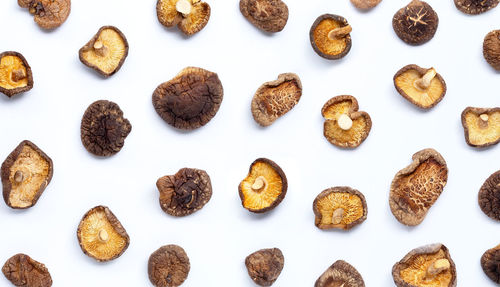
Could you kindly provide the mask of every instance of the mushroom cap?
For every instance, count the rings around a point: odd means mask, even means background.
[[[481,266],[485,274],[494,282],[498,284],[500,284],[500,245],[497,246],[488,250],[482,255],[481,260]]]
[[[432,39],[437,30],[439,22],[439,19],[437,14],[429,4],[423,1],[417,0],[412,0],[409,4],[396,12],[392,22],[393,28],[398,37],[406,43],[412,45],[421,45]]]
[[[457,9],[466,14],[475,15],[483,13],[496,7],[500,2],[500,0],[454,0],[455,6],[456,4]]]
[[[331,39],[327,36],[331,30],[344,27],[349,25],[348,21],[342,16],[331,14],[323,14],[317,18],[311,26],[309,35],[310,37],[310,42],[315,52],[322,57],[329,60],[334,60],[341,59],[349,53],[352,44],[350,34],[347,35],[339,39]]]
[[[500,107],[490,108],[467,107],[462,113],[461,118],[465,139],[468,145],[475,147],[482,148],[498,144],[500,141]],[[487,115],[488,118],[485,122],[481,117],[481,115]]]
[[[150,255],[148,262],[148,273],[151,283],[156,287],[176,287],[181,285],[187,279],[190,269],[190,261],[188,256],[182,247],[172,244],[161,247]]]
[[[341,260],[338,260],[331,265],[316,281],[314,287],[329,287],[333,286],[356,287],[365,287],[364,281],[360,273],[351,265],[345,261]]]
[[[29,9],[34,16],[34,20],[40,28],[49,30],[54,29],[60,26],[65,22],[69,15],[71,11],[71,0],[18,0],[18,4],[20,7]]]
[[[283,30],[287,22],[289,14],[288,7],[283,1],[279,0],[240,0],[239,6],[242,14],[247,20],[260,30],[271,33],[275,33]]]
[[[29,287],[48,287],[52,286],[52,279],[47,267],[43,264],[33,259],[27,255],[23,254],[16,254],[10,258],[6,261],[2,268],[2,272],[5,276],[12,284],[16,286]]]
[[[22,93],[28,91],[32,89],[34,84],[32,72],[31,68],[23,55],[17,52],[13,51],[7,51],[0,54],[0,93],[2,93],[9,97],[9,98],[17,94]],[[24,74],[24,78],[17,81],[13,80],[13,72],[20,69]]]
[[[379,4],[382,0],[350,0],[351,2],[356,8],[364,10],[368,10],[373,8]]]
[[[205,2],[199,1],[187,0],[191,6],[191,12],[187,15],[183,15],[181,12],[177,11],[176,5],[179,0],[158,0],[156,7],[158,20],[163,26],[170,27],[177,26],[184,34],[190,36],[202,30],[207,24],[209,20],[211,12],[210,6]]]
[[[500,30],[493,30],[486,35],[483,42],[483,55],[485,59],[495,70],[500,71]]]
[[[478,202],[481,209],[487,216],[495,220],[500,221],[500,170],[487,177],[489,178],[482,185],[478,194]]]
[[[245,265],[247,269],[248,273],[250,277],[257,285],[262,286],[269,286],[273,285],[278,278],[284,266],[284,256],[279,248],[271,248],[269,249],[262,249],[255,252],[247,256],[245,260]]]

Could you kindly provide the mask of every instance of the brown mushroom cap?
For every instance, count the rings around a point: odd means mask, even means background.
[[[210,177],[208,175],[204,170],[189,168],[182,168],[174,175],[169,175],[159,178],[156,184],[160,194],[159,200],[161,208],[168,214],[179,217],[189,215],[201,209],[210,199],[212,195],[212,189]]]
[[[331,144],[343,148],[356,148],[368,137],[372,124],[369,114],[363,111],[359,111],[358,103],[355,97],[348,95],[343,95],[341,96],[334,97],[325,103],[322,109],[322,115],[325,119],[324,126],[324,135]],[[343,123],[347,121],[347,126]]]
[[[254,161],[249,168],[249,172],[246,178],[242,180],[239,186],[239,194],[243,207],[254,213],[263,213],[273,209],[281,203],[285,196],[287,191],[287,179],[283,171],[274,161],[264,158],[259,158]]]
[[[326,59],[335,60],[342,58],[347,55],[351,48],[351,37],[350,35],[351,27],[345,18],[341,16],[330,14],[324,14],[317,18],[311,27],[309,35],[310,37],[310,42],[315,52],[320,56]],[[335,34],[335,37],[329,37]]]
[[[0,93],[2,93],[9,97],[11,97],[17,94],[31,90],[34,84],[33,80],[32,71],[27,61],[22,54],[12,51],[9,51],[0,53]]]
[[[166,245],[161,247],[150,255],[148,262],[148,273],[151,283],[156,287],[176,287],[181,285],[187,279],[190,269],[190,263],[189,258],[183,248],[177,245],[170,244],[172,245]]]
[[[487,216],[495,220],[500,221],[500,170],[487,177],[489,178],[482,185],[478,194],[478,202],[481,209]]]
[[[185,34],[189,36],[198,32],[204,28],[208,22],[211,12],[210,6],[205,2],[198,0],[158,0],[156,8],[157,12],[157,17],[161,24],[167,27],[172,27],[176,25]]]
[[[363,279],[359,272],[350,264],[342,260],[339,260],[334,263],[319,277],[315,283],[314,287],[330,287],[334,286],[353,287],[366,287]]]
[[[382,0],[350,0],[351,2],[356,8],[364,10],[368,10],[373,8],[379,4]]]
[[[102,26],[99,30],[88,43],[85,44],[79,51],[79,57],[81,62],[87,66],[93,69],[106,78],[116,73],[120,69],[128,55],[129,47],[126,37],[119,29],[113,26]]]
[[[279,32],[283,30],[287,22],[289,14],[287,5],[282,0],[240,0],[240,10],[243,16],[256,27],[264,31],[272,33]]]
[[[420,224],[424,219],[428,211],[439,197],[447,183],[448,171],[446,163],[444,159],[436,150],[430,148],[419,151],[412,156],[413,162],[408,166],[397,173],[392,181],[389,200],[391,211],[398,221],[403,224],[410,226],[414,226]]]
[[[454,0],[455,6],[456,4],[457,9],[464,13],[472,15],[475,15],[483,13],[489,10],[494,8],[499,4],[500,0]]]
[[[488,250],[482,255],[481,260],[481,266],[485,274],[494,282],[500,285],[500,245]]]
[[[52,286],[52,279],[50,274],[46,266],[42,263],[38,262],[27,255],[23,254],[16,254],[7,260],[3,266],[2,271],[5,276],[12,284],[16,286],[27,287],[48,287]]]
[[[248,273],[250,277],[257,285],[262,286],[272,286],[279,276],[284,266],[284,256],[279,248],[272,248],[270,249],[262,249],[255,252],[247,256],[245,260],[245,265],[247,269]]]
[[[404,67],[396,73],[393,79],[395,87],[399,94],[412,103],[417,106],[424,109],[430,109],[439,103],[445,96],[447,88],[444,79],[436,72],[434,68],[425,69],[413,64]]]
[[[313,203],[313,209],[315,216],[315,225],[321,229],[335,229],[333,228],[348,230],[360,224],[366,220],[367,216],[367,206],[365,198],[363,194],[357,190],[347,187],[333,187],[325,190],[316,197]]]
[[[2,164],[1,171],[1,176],[3,188],[3,196],[4,200],[9,207],[16,209],[24,209],[34,206],[45,189],[52,179],[53,171],[53,164],[51,158],[49,157],[33,143],[27,140],[23,140],[9,155]]]
[[[486,35],[483,42],[483,55],[485,59],[495,70],[500,71],[500,30],[493,30]]]
[[[428,3],[418,0],[412,0],[409,4],[398,11],[395,14],[392,22],[394,30],[399,38],[408,44],[413,45],[421,45],[432,39],[438,27],[439,19],[437,14]]]
[[[473,147],[485,147],[494,145],[500,142],[500,107],[490,108],[467,107],[462,113],[461,117],[466,143]]]
[[[392,271],[393,279],[397,287],[435,286],[451,287],[455,287],[457,283],[456,266],[451,258],[448,249],[443,245],[439,243],[424,246],[414,249],[408,253],[405,257],[394,265]]]
[[[34,19],[40,28],[45,29],[54,29],[60,26],[65,22],[69,15],[71,10],[71,0],[18,0],[18,4],[20,7],[29,9],[30,14],[34,15]]]
[[[260,86],[253,97],[251,105],[251,109],[254,120],[260,125],[265,127],[271,125],[276,120],[291,110],[300,100],[302,93],[302,85],[300,79],[296,74],[290,73],[280,74],[277,80],[267,82]]]

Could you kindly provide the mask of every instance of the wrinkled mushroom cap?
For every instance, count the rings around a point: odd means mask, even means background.
[[[500,107],[490,108],[467,107],[462,113],[461,120],[462,118],[462,125],[464,129],[464,133],[467,144],[473,147],[485,147],[494,145],[500,142]]]
[[[161,24],[167,27],[172,27],[176,25],[185,35],[192,35],[198,32],[204,28],[208,22],[211,12],[210,6],[205,2],[197,0],[158,0],[156,8],[157,12],[157,17]],[[190,7],[190,13],[186,15],[177,10],[177,5],[179,1],[185,1]]]
[[[77,235],[81,249],[87,255],[100,262],[110,261],[117,258],[123,254],[129,245],[130,239],[126,231],[114,214],[105,206],[96,206],[87,212],[83,217],[80,223],[77,231]]]
[[[12,51],[8,51],[0,54],[0,92],[10,97],[17,94],[31,90],[34,83],[31,68],[22,54]]]
[[[351,0],[351,2],[355,7],[359,9],[366,10],[371,9],[378,5],[382,0]]]
[[[481,209],[487,216],[495,220],[500,221],[500,170],[487,177],[489,178],[482,185],[478,194],[478,202]]]
[[[418,0],[413,0],[406,6],[397,11],[394,16],[392,22],[394,31],[395,31],[398,37],[406,43],[412,45],[421,45],[427,42],[433,38],[438,26],[439,20],[438,15],[428,3]]]
[[[408,166],[397,173],[392,181],[389,202],[391,211],[398,221],[404,225],[413,226],[420,224],[424,219],[428,211],[439,197],[443,190],[447,182],[448,172],[447,165],[444,159],[438,152],[433,149],[424,149],[414,154],[412,157],[413,162]]]
[[[482,255],[481,260],[481,266],[485,274],[494,282],[498,284],[500,284],[500,245],[488,250]]]
[[[309,35],[311,44],[315,52],[320,56],[326,59],[335,60],[342,58],[347,55],[351,48],[351,36],[348,34],[342,37],[333,39],[329,38],[329,34],[332,30],[348,26],[349,24],[345,18],[341,16],[330,14],[324,14],[317,18],[311,27]]]
[[[359,272],[350,264],[342,260],[339,260],[334,263],[319,277],[315,283],[314,287],[366,287],[363,279]]]
[[[282,0],[240,0],[239,7],[240,5],[240,10],[243,16],[256,27],[264,31],[272,33],[279,32],[283,30],[287,22],[289,14],[287,5]]]
[[[396,73],[393,79],[397,92],[410,102],[419,107],[425,109],[430,109],[439,103],[445,96],[447,88],[444,80],[438,72],[432,79],[429,86],[425,88],[417,84],[417,83],[427,72],[434,68],[426,69],[422,68],[417,65],[412,64],[404,67]]]
[[[52,286],[52,279],[50,274],[46,266],[42,263],[38,262],[27,255],[23,254],[16,254],[7,260],[2,268],[2,271],[5,276],[12,284],[16,286],[27,287],[48,287]]]
[[[262,286],[272,286],[279,276],[284,266],[284,256],[279,248],[271,248],[269,249],[262,249],[255,252],[247,256],[245,260],[245,265],[247,269],[248,273],[250,277],[257,285]]]
[[[280,74],[277,80],[265,83],[259,87],[252,100],[251,109],[254,120],[260,125],[265,127],[271,125],[276,120],[291,110],[300,100],[302,93],[302,85],[300,79],[296,74],[290,73]]]
[[[187,279],[190,269],[190,263],[189,258],[183,248],[177,245],[172,244],[170,245],[166,245],[161,247],[150,255],[148,262],[148,273],[150,281],[155,287],[176,287],[181,285]]]
[[[273,209],[282,202],[287,192],[287,179],[282,169],[274,162],[265,158],[258,158],[251,165],[247,177],[240,182],[239,189],[239,193],[243,207],[254,213],[263,213]]]
[[[8,206],[15,209],[24,209],[34,206],[45,189],[52,179],[53,171],[53,164],[51,158],[48,156],[32,142],[25,140],[18,145],[14,151],[12,151],[3,163],[1,169],[1,174],[3,189],[3,198]]]
[[[493,30],[486,35],[483,42],[483,55],[485,59],[495,70],[500,71],[500,30]]]
[[[483,13],[489,10],[494,8],[499,4],[500,0],[454,0],[455,6],[456,4],[457,9],[464,13],[472,15],[475,15]]]
[[[54,29],[60,26],[65,22],[69,15],[71,10],[71,0],[18,0],[18,4],[20,7],[29,9],[30,14],[34,15],[34,19],[40,28],[49,30],[50,29]]]

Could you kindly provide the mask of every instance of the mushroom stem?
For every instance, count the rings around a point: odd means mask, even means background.
[[[436,75],[437,74],[434,68],[429,68],[431,69],[428,69],[424,76],[416,81],[415,83],[417,87],[424,90],[428,89],[432,81]]]
[[[195,199],[196,191],[194,190],[192,190],[191,194],[191,198],[189,202],[185,205],[189,208],[190,208],[192,203],[193,203]]]
[[[24,180],[24,176],[22,172],[22,171],[19,170],[15,172],[14,176],[14,180],[16,183],[20,183]]]
[[[262,176],[258,176],[260,177],[257,177],[251,187],[253,191],[261,191],[266,185],[267,184],[265,178]]]
[[[428,278],[434,277],[440,273],[449,269],[450,267],[450,262],[446,259],[439,259],[435,261],[428,267],[426,275]]]
[[[489,117],[487,114],[481,114],[479,117],[479,127],[482,129],[484,129],[488,127],[488,123]]]
[[[341,114],[343,115],[340,115],[337,121],[340,128],[345,131],[350,130],[353,124],[353,122],[351,118],[347,115],[345,114]]]
[[[333,40],[345,37],[347,35],[352,31],[352,27],[350,25],[346,25],[346,26],[336,28],[332,30],[328,33],[328,38],[332,40]]]
[[[192,8],[191,2],[188,0],[178,0],[176,4],[176,9],[179,13],[183,14],[184,17],[188,16],[191,12]]]
[[[11,76],[12,81],[17,82],[25,78],[26,78],[26,74],[24,70],[25,69],[17,69],[12,71]]]
[[[106,46],[105,46],[101,40],[98,40],[94,42],[93,48],[96,53],[100,56],[104,56],[106,55],[108,50]]]
[[[98,237],[101,242],[107,242],[109,239],[109,235],[106,230],[102,229],[98,232]]]
[[[342,208],[336,208],[338,209],[334,210],[332,217],[332,223],[335,224],[340,224],[343,218],[344,214],[344,209]]]

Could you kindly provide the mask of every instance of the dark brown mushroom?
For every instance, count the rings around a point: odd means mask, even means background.
[[[27,8],[30,14],[34,16],[34,19],[40,28],[49,30],[50,29],[54,29],[60,26],[65,22],[69,15],[71,10],[71,0],[18,0],[18,5],[23,8]]]
[[[494,282],[498,284],[500,284],[500,245],[488,250],[482,255],[481,260],[481,266],[485,274]]]
[[[125,35],[117,28],[113,26],[102,26],[99,30],[88,43],[85,44],[79,51],[79,60],[85,65],[93,69],[106,78],[116,73],[122,66],[128,54],[129,46]]]
[[[364,222],[367,217],[367,206],[365,198],[363,194],[357,190],[347,187],[333,187],[325,190],[316,197],[313,203],[313,209],[315,216],[315,225],[321,229],[335,229],[333,228],[348,230]]]
[[[170,27],[177,26],[185,35],[192,35],[203,29],[207,24],[210,17],[211,10],[208,4],[199,0],[158,0],[156,8],[158,19],[163,26]]]
[[[475,15],[483,13],[487,11],[496,7],[500,2],[500,0],[454,0],[455,6],[456,4],[457,9],[464,13],[472,15]]]
[[[189,168],[182,168],[174,175],[170,175],[164,176],[158,179],[156,184],[160,194],[159,200],[162,210],[170,215],[180,217],[189,215],[201,209],[210,199],[212,195],[212,189],[210,177],[208,175],[204,170]]]
[[[439,243],[428,245],[414,249],[408,253],[405,257],[394,265],[392,271],[393,279],[397,287],[437,286],[450,287],[455,287],[457,283],[456,267],[450,255],[448,249],[443,245]]]
[[[254,161],[249,168],[249,172],[246,178],[242,180],[239,186],[239,194],[241,201],[243,207],[252,212],[257,213],[263,213],[271,210],[278,206],[285,197],[287,190],[287,179],[282,169],[273,161],[266,158],[259,158]]]
[[[279,0],[240,0],[240,10],[245,18],[258,28],[264,31],[272,33],[283,31],[288,19],[288,7],[283,1]]]
[[[22,54],[12,51],[9,51],[0,53],[0,93],[2,93],[9,97],[31,90],[34,84],[33,80],[32,71],[27,61]]]
[[[262,286],[272,286],[279,276],[284,266],[284,256],[279,248],[272,248],[270,249],[262,249],[255,252],[247,256],[245,260],[245,264],[250,277],[257,285]]]
[[[478,202],[481,209],[487,216],[495,220],[500,221],[500,170],[487,177],[489,178],[482,185],[478,194]]]
[[[398,11],[395,14],[392,22],[393,28],[399,38],[408,44],[413,45],[421,45],[432,39],[438,27],[439,19],[437,14],[428,3],[418,0],[412,0],[409,4]]]
[[[500,141],[500,107],[490,108],[467,107],[462,113],[461,119],[464,130],[465,139],[468,145],[479,148],[486,147],[498,144]]]
[[[169,81],[161,84],[157,87],[153,94],[153,105],[156,111],[164,121],[178,129],[191,130],[201,127],[208,123],[216,114],[219,109],[223,99],[223,88],[217,74],[200,68],[192,67],[187,67],[180,72],[176,77]]]
[[[493,30],[486,35],[483,42],[483,55],[485,59],[495,70],[500,71],[500,30]]]
[[[265,127],[271,125],[276,120],[291,110],[300,100],[302,93],[302,85],[300,79],[296,74],[290,73],[280,74],[277,80],[265,83],[259,87],[252,100],[251,109],[254,120],[260,125]]]
[[[317,18],[311,27],[309,35],[310,37],[310,42],[315,52],[322,57],[329,60],[336,60],[342,58],[347,55],[351,48],[351,37],[350,35],[352,28],[344,17],[331,14],[324,14]]]
[[[48,287],[52,286],[52,279],[50,274],[48,270],[44,264],[38,262],[31,258],[27,255],[23,254],[16,254],[7,260],[2,268],[2,271],[5,276],[13,285],[21,287]]]
[[[166,245],[161,247],[150,255],[148,262],[148,273],[150,281],[156,287],[176,287],[182,285],[187,278],[190,270],[190,262],[186,253],[182,247],[173,244],[171,245]]]
[[[359,272],[350,264],[342,260],[338,260],[331,265],[316,281],[314,287],[366,287],[363,279]]]
[[[405,225],[412,226],[420,224],[425,218],[428,211],[437,200],[442,192],[447,182],[448,174],[447,164],[444,159],[438,152],[433,149],[424,149],[414,154],[412,157],[413,162],[408,166],[398,172],[392,181],[389,200],[390,207],[393,214],[399,222]]]
[[[35,205],[52,178],[53,172],[53,164],[51,158],[47,155],[33,143],[27,140],[23,140],[9,155],[2,164],[1,171],[1,176],[3,188],[3,196],[4,200],[9,207],[16,209],[25,209]]]

